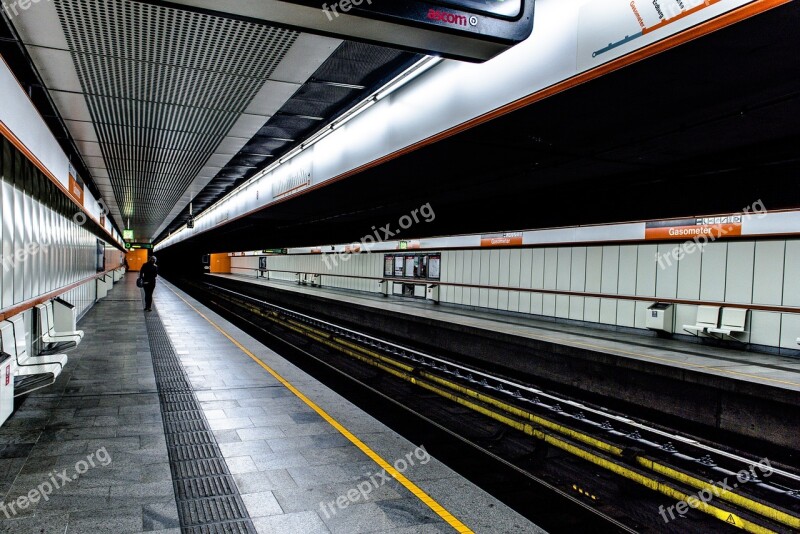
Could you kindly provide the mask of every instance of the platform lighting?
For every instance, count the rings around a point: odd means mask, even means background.
[[[259,180],[307,149],[311,147],[383,99],[407,84],[443,61],[443,58],[436,56],[426,56],[390,81],[378,90],[360,102],[341,117],[306,141],[301,146],[294,149],[229,193],[225,198],[230,198],[240,192],[240,190]],[[222,199],[197,216],[195,220],[204,216],[226,199]]]

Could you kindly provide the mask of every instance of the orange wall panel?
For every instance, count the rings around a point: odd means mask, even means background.
[[[226,254],[211,254],[210,261],[210,273],[231,274],[231,258]]]
[[[139,271],[144,263],[146,263],[148,259],[148,251],[144,249],[130,250],[126,255],[126,259],[128,263],[129,269],[131,271]]]

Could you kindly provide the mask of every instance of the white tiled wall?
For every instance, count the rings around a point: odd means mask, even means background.
[[[800,240],[732,240],[710,244],[677,260],[658,262],[658,254],[667,255],[680,243],[522,249],[485,249],[444,251],[442,259],[442,282],[495,286],[511,289],[494,289],[442,286],[440,298],[444,302],[645,329],[646,308],[658,298],[713,301],[800,307]],[[383,275],[383,254],[358,254],[345,261],[331,262],[330,270],[320,255],[269,257],[269,269],[378,277]],[[752,311],[747,339],[752,343],[796,349],[800,330],[800,315]],[[646,301],[638,302],[620,299],[534,293],[512,290],[524,288],[646,297]],[[322,281],[326,286],[378,292],[377,281],[345,279],[329,276]],[[696,316],[696,306],[677,305],[675,325],[679,333],[683,324],[694,324]],[[234,258],[233,266],[257,267],[258,258]],[[273,274],[273,278],[296,280],[293,274]]]

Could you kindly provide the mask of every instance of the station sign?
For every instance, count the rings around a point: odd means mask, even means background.
[[[81,179],[74,172],[70,172],[68,176],[69,194],[82,206],[84,202],[84,185]]]
[[[487,234],[481,236],[481,247],[493,247],[516,246],[521,246],[523,243],[523,232],[505,232],[507,233]]]
[[[152,250],[153,248],[153,244],[151,243],[126,243],[126,248],[131,249],[137,250],[140,249]]]
[[[740,215],[659,221],[646,222],[645,240],[684,240],[700,238],[715,239],[727,237],[738,237],[742,235],[742,227],[743,217]]]

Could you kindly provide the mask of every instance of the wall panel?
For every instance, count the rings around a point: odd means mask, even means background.
[[[761,241],[756,244],[755,251],[754,277],[753,284],[753,304],[778,305],[782,304],[783,296],[785,241]]]
[[[678,287],[677,298],[688,300],[698,300],[700,296],[701,270],[702,264],[702,252],[696,249],[694,253],[686,255],[677,263],[678,271]]]
[[[605,294],[617,294],[619,278],[620,256],[620,246],[603,246],[602,266],[601,292]],[[634,270],[631,275],[636,272]]]
[[[544,249],[544,283],[543,285],[544,289],[557,289],[558,269],[558,249],[552,248]]]
[[[703,247],[701,253],[701,263],[700,300],[708,301],[722,301],[725,297],[725,290],[726,280],[725,275],[727,263],[727,243],[719,242],[710,243]]]
[[[746,241],[742,242],[732,242],[728,244],[728,252],[726,278],[726,287],[725,302],[752,304],[753,292],[754,268],[755,250],[755,242],[751,241]]]
[[[521,280],[520,278],[521,256],[521,249],[515,249],[510,251],[509,262],[509,287],[520,287]],[[516,291],[512,291],[509,295],[508,310],[514,312],[519,312],[520,292]]]
[[[601,291],[602,273],[602,269],[603,247],[590,247],[587,249],[586,268],[586,276],[585,291],[593,293],[597,293]]]
[[[656,261],[657,245],[642,245],[638,247],[636,283],[636,296],[654,297],[656,293],[656,286],[657,266]]]
[[[528,288],[532,287],[533,249],[524,249],[521,251],[520,272],[520,287],[524,288]],[[522,313],[531,313],[531,292],[521,292],[519,310]]]
[[[616,293],[624,295],[637,295],[637,289],[638,251],[636,246],[629,245],[619,247],[618,272],[618,281]]]
[[[785,257],[785,266],[783,302],[783,306],[793,306],[800,307],[800,240],[792,240],[786,242]],[[800,331],[797,336],[800,337]]]
[[[677,298],[678,286],[679,262],[672,259],[671,254],[675,245],[669,244],[662,244],[657,246],[657,257],[652,258],[655,265],[656,287],[656,296],[659,298]],[[669,257],[669,263],[665,260]]]

